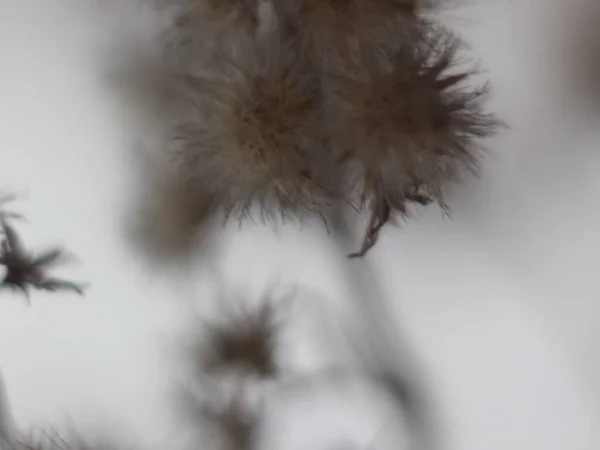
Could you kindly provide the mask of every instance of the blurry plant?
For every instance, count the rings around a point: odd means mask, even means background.
[[[358,256],[364,255],[375,243],[379,229],[396,213],[404,216],[408,215],[407,204],[412,201],[425,206],[433,201],[446,208],[444,195],[453,182],[459,181],[466,171],[476,173],[479,159],[479,139],[487,136],[494,131],[497,121],[483,110],[481,104],[486,87],[475,89],[466,87],[464,83],[471,74],[467,72],[450,72],[460,42],[446,31],[431,30],[431,35],[421,42],[401,42],[392,49],[382,49],[377,53],[362,50],[351,63],[339,62],[326,80],[330,95],[331,116],[343,153],[342,160],[357,165],[356,178],[353,184],[362,186],[361,203],[370,209],[370,219],[367,235]]]
[[[277,366],[274,353],[276,348],[279,325],[276,321],[274,307],[270,300],[266,300],[257,308],[250,308],[240,304],[238,310],[224,317],[217,323],[208,323],[204,325],[205,337],[198,352],[199,366],[203,372],[218,372],[231,369],[253,374],[263,377],[271,377],[277,374]]]
[[[315,214],[326,216],[344,192],[340,189],[341,177],[326,147],[327,131],[323,126],[327,120],[323,106],[321,82],[313,66],[293,43],[274,43],[257,48],[248,41],[238,43],[235,54],[220,52],[215,56],[215,66],[208,70],[204,68],[194,69],[181,75],[177,85],[182,105],[173,133],[173,148],[184,163],[181,172],[198,186],[197,196],[206,195],[229,214],[238,212],[238,218],[248,215],[252,204],[259,203],[263,217],[279,215],[285,217]]]
[[[411,0],[170,0],[165,3],[175,11],[172,29],[165,37],[164,81],[149,84],[163,88],[166,95],[147,95],[164,101],[163,116],[167,127],[165,171],[154,170],[153,179],[161,188],[151,187],[148,221],[138,237],[161,242],[154,249],[166,256],[170,245],[175,253],[189,251],[199,230],[220,211],[239,220],[253,216],[256,207],[262,220],[320,218],[335,225],[340,249],[344,247],[353,223],[345,223],[346,210],[357,210],[369,216],[361,247],[348,255],[362,257],[376,244],[380,229],[392,219],[409,217],[409,204],[436,204],[446,211],[446,195],[468,173],[477,173],[485,138],[494,133],[501,123],[483,107],[488,85],[472,86],[473,69],[459,64],[458,56],[465,48],[462,39],[427,16],[436,3]],[[254,449],[260,415],[246,404],[245,382],[249,374],[258,375],[259,381],[283,379],[275,357],[279,329],[271,302],[257,308],[241,310],[205,327],[206,339],[193,357],[200,367],[200,379],[232,370],[242,377],[232,398],[217,397],[195,403],[201,428],[218,432],[220,446],[229,450]],[[401,339],[371,275],[364,281],[365,265],[354,273],[354,261],[348,261],[348,278],[364,321],[371,359],[365,370],[372,379],[382,384],[416,430],[420,450],[435,448],[429,434],[427,404],[398,350]],[[21,290],[28,299],[29,287],[48,291],[69,290],[84,295],[84,285],[48,276],[47,270],[65,258],[64,250],[54,248],[36,257],[26,251],[15,228],[7,221],[21,217],[9,211],[0,213],[3,236],[0,251],[0,264],[7,268],[2,286]],[[48,440],[51,450],[76,447],[85,450],[90,446]],[[26,450],[46,450],[33,440],[20,446]],[[0,204],[15,199],[7,195]]]
[[[287,393],[305,392],[321,386],[340,386],[352,381],[367,382],[383,390],[390,399],[399,414],[408,424],[408,437],[412,442],[412,449],[429,450],[436,448],[432,427],[427,421],[431,418],[428,404],[414,379],[409,375],[411,367],[405,366],[409,360],[393,349],[401,344],[372,338],[381,334],[387,339],[389,322],[375,322],[368,311],[360,316],[364,330],[352,329],[354,344],[364,344],[353,350],[359,351],[357,363],[338,363],[311,373],[297,372],[289,367],[282,367],[278,359],[282,330],[281,322],[275,322],[276,303],[273,298],[263,299],[253,307],[241,305],[239,311],[229,310],[218,324],[205,324],[201,329],[203,339],[197,342],[188,356],[195,362],[193,382],[183,391],[184,414],[198,435],[197,442],[206,442],[205,436],[218,443],[216,447],[235,450],[260,448],[259,427],[263,425],[269,428],[262,407],[252,403],[252,393],[261,406]],[[367,306],[378,311],[380,305]],[[229,300],[220,298],[220,306]],[[371,329],[375,323],[379,329]],[[401,428],[394,425],[396,431]]]
[[[4,237],[0,245],[0,265],[4,266],[6,270],[4,278],[0,284],[0,288],[18,289],[23,292],[27,301],[29,301],[29,288],[33,288],[53,292],[63,290],[71,290],[83,296],[86,285],[50,276],[46,271],[59,263],[65,261],[66,257],[64,250],[58,248],[50,249],[37,256],[32,255],[26,250],[18,233],[13,226],[8,223],[7,218],[22,218],[18,214],[1,212],[0,217],[0,223]],[[4,200],[8,199],[13,200],[15,196],[6,196]]]
[[[198,418],[201,425],[218,444],[218,448],[225,450],[249,450],[255,448],[260,414],[249,403],[243,385],[237,386],[235,391],[228,399],[226,395],[216,396],[197,405]]]
[[[364,256],[376,242],[380,228],[391,219],[409,217],[408,205],[437,203],[445,212],[447,192],[466,175],[476,173],[486,138],[502,124],[483,108],[488,86],[473,86],[474,70],[459,59],[466,47],[459,36],[434,21],[429,13],[441,2],[404,0],[234,0],[219,2],[208,0],[171,1],[177,11],[171,33],[188,44],[170,49],[164,62],[168,88],[169,130],[165,145],[181,178],[188,185],[188,194],[198,197],[198,203],[212,205],[195,221],[200,228],[206,216],[222,211],[239,219],[252,215],[255,206],[261,219],[321,217],[328,224],[345,216],[348,209],[366,212],[370,219],[361,247],[350,256]]]
[[[167,130],[164,142],[167,174],[176,173],[173,184],[182,199],[173,202],[163,195],[152,198],[156,202],[168,201],[170,205],[153,208],[183,218],[159,222],[173,225],[172,234],[160,230],[156,237],[177,236],[176,243],[194,243],[181,234],[197,235],[210,218],[220,213],[240,221],[257,215],[265,222],[287,219],[321,218],[329,228],[332,223],[338,246],[347,256],[362,257],[376,244],[381,228],[388,222],[409,217],[411,204],[426,206],[433,203],[447,213],[447,197],[456,183],[477,172],[486,141],[502,124],[484,108],[489,84],[476,82],[474,75],[480,75],[468,61],[465,44],[459,36],[439,23],[431,15],[442,2],[433,0],[173,0],[165,2],[175,11],[165,44],[163,94],[160,108]],[[402,340],[370,268],[353,259],[348,263],[348,281],[365,325],[372,362],[367,371],[382,384],[408,419],[421,449],[435,448],[428,401],[406,363],[410,360],[400,349]],[[231,317],[206,328],[207,338],[199,359],[205,375],[230,367],[245,375],[252,373],[281,379],[272,355],[276,343],[269,308]],[[367,215],[368,225],[357,252],[346,249],[354,224],[346,213],[356,211]],[[230,432],[238,447],[248,446],[250,431],[242,426]],[[231,414],[208,414],[218,422]],[[152,224],[143,237],[152,241]],[[235,419],[232,424],[250,423]]]

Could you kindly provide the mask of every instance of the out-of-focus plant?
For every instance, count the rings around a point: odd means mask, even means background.
[[[370,218],[361,247],[352,256],[364,256],[375,243],[382,225],[397,217],[408,217],[410,203],[424,205],[435,203],[447,210],[446,196],[453,186],[468,174],[476,173],[485,146],[484,139],[493,134],[502,123],[484,108],[488,85],[476,82],[462,38],[430,17],[438,2],[387,0],[227,0],[172,0],[176,14],[168,36],[180,45],[166,46],[164,111],[169,111],[165,151],[173,156],[171,162],[188,186],[187,195],[210,207],[204,209],[206,217],[221,211],[240,220],[257,212],[262,219],[320,217],[328,223],[347,217],[346,211],[365,211]],[[198,229],[205,218],[197,217]]]
[[[0,288],[8,288],[22,291],[29,302],[29,289],[31,288],[53,292],[64,290],[74,291],[80,295],[84,295],[85,284],[77,283],[48,275],[47,270],[61,262],[65,261],[67,256],[64,250],[59,248],[50,249],[36,256],[27,251],[18,233],[13,225],[9,224],[9,220],[22,218],[22,216],[13,212],[0,212],[0,225],[3,236],[0,246],[0,265],[4,266],[6,270],[3,280],[0,284]],[[5,196],[0,203],[15,199],[15,196]]]
[[[410,204],[427,205],[434,203],[447,211],[446,199],[453,186],[466,176],[477,172],[487,139],[502,123],[484,107],[489,84],[474,82],[474,70],[461,37],[432,18],[439,1],[394,0],[160,0],[172,14],[172,24],[165,33],[159,76],[153,59],[151,80],[139,84],[162,90],[148,93],[148,98],[157,99],[164,132],[162,167],[152,167],[154,185],[144,206],[145,216],[138,237],[149,241],[162,255],[189,252],[196,236],[219,212],[238,221],[257,216],[264,220],[319,218],[333,227],[340,249],[350,256],[363,258],[378,240],[380,230],[387,222],[410,216]],[[218,436],[216,447],[237,450],[258,448],[257,431],[262,416],[247,400],[248,374],[276,384],[283,380],[275,355],[281,325],[274,320],[273,304],[267,302],[256,309],[247,309],[202,326],[206,332],[200,350],[190,357],[197,362],[199,384],[225,381],[224,372],[235,372],[239,377],[233,396],[220,396],[217,388],[212,398],[192,402],[200,428]],[[364,322],[369,353],[361,372],[384,388],[408,421],[414,449],[429,450],[436,448],[427,423],[430,405],[414,381],[400,347],[401,338],[376,286],[363,261],[348,261],[348,279]],[[1,212],[2,237],[0,263],[7,268],[2,285],[22,290],[28,298],[29,287],[51,291],[67,289],[83,295],[85,286],[49,276],[46,270],[63,258],[64,252],[57,248],[36,256],[27,253],[11,220],[20,218],[16,213]],[[348,252],[345,246],[355,224],[348,213],[357,211],[367,216],[367,227],[358,250]],[[21,445],[31,450],[42,447]],[[0,204],[14,199],[6,196]]]

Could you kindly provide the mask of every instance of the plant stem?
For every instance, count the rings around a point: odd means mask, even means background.
[[[433,450],[439,447],[433,423],[434,419],[430,399],[422,385],[423,376],[419,376],[418,363],[406,344],[407,339],[399,329],[394,318],[392,309],[385,293],[380,284],[377,276],[367,258],[371,256],[356,258],[348,258],[348,249],[356,245],[352,231],[349,227],[338,223],[331,233],[342,257],[340,266],[346,281],[351,299],[364,323],[364,332],[370,352],[369,358],[375,365],[375,372],[383,382],[399,409],[408,422],[408,430],[412,442],[410,448],[421,450]]]

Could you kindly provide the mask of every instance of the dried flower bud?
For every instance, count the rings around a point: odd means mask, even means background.
[[[449,73],[455,62],[455,55],[459,44],[456,38],[446,33],[437,33],[422,42],[410,43],[376,54],[361,52],[361,58],[352,63],[341,62],[328,81],[331,111],[338,120],[337,128],[338,146],[344,153],[342,159],[353,165],[363,187],[362,201],[372,209],[372,218],[362,252],[374,244],[378,229],[396,212],[405,216],[407,203],[412,201],[424,204],[434,201],[444,206],[444,194],[451,184],[460,179],[464,171],[477,170],[481,139],[493,133],[498,123],[493,116],[484,112],[481,104],[487,88],[471,89],[461,84],[470,76],[470,72]]]
[[[183,161],[183,169],[217,199],[227,213],[236,212],[242,217],[246,215],[254,202],[260,205],[263,218],[279,214],[283,217],[314,214],[326,217],[333,211],[342,195],[340,174],[332,160],[324,127],[327,122],[323,107],[320,73],[293,44],[276,41],[256,45],[251,42],[239,42],[235,52],[221,54],[218,63],[207,69],[191,70],[180,78],[179,90],[183,105],[176,122],[173,145]]]
[[[256,374],[262,377],[274,376],[277,371],[277,365],[275,359],[275,352],[278,329],[278,324],[274,316],[274,307],[270,302],[266,302],[254,309],[240,307],[238,311],[233,311],[220,322],[206,325],[206,340],[203,344],[199,355],[201,370],[208,371],[235,369]]]

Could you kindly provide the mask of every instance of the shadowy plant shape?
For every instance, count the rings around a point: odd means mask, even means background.
[[[21,290],[29,302],[29,287],[52,292],[62,290],[70,290],[84,296],[85,285],[49,276],[46,271],[65,259],[65,252],[60,249],[49,250],[38,256],[31,255],[24,247],[18,234],[14,228],[8,224],[4,218],[0,218],[4,238],[1,244],[0,255],[0,265],[6,266],[6,274],[0,286]]]
[[[204,330],[206,338],[201,345],[198,356],[200,369],[207,372],[211,372],[232,369],[262,377],[273,377],[277,375],[278,371],[275,354],[280,324],[275,316],[275,307],[270,300],[266,300],[256,308],[239,305],[236,310],[231,309],[219,322],[207,323]]]
[[[217,398],[207,399],[198,405],[196,409],[202,426],[214,438],[220,443],[219,448],[226,450],[248,450],[256,448],[257,435],[260,418],[259,412],[255,410],[246,398],[243,385],[239,385],[229,397],[224,394]]]
[[[362,186],[361,203],[370,209],[370,219],[367,232],[360,251],[351,256],[362,256],[375,244],[380,228],[396,214],[407,216],[407,203],[414,202],[424,205],[434,201],[446,210],[445,193],[467,173],[476,173],[482,148],[481,139],[493,134],[500,122],[481,108],[488,86],[473,88],[465,84],[474,72],[467,70],[456,70],[456,54],[462,44],[454,35],[441,30],[431,29],[428,37],[420,42],[407,42],[397,47],[383,48],[378,52],[360,52],[360,57],[350,62],[340,60],[327,78],[328,91],[331,101],[331,116],[335,122],[337,143],[342,152],[341,160],[353,167],[354,184]]]

